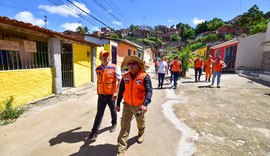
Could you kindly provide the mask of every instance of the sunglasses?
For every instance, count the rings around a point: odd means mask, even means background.
[[[129,62],[128,65],[132,65],[133,66],[137,64],[137,62]]]

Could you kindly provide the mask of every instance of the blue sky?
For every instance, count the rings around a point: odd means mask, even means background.
[[[186,23],[194,27],[199,23],[205,20],[210,20],[216,17],[220,18],[225,21],[227,21],[245,12],[255,4],[265,13],[270,11],[270,0],[191,0],[114,0],[79,0],[75,1],[71,0],[0,0],[0,16],[6,16],[12,19],[16,19],[20,21],[28,22],[41,27],[45,27],[44,16],[47,16],[47,23],[46,28],[60,32],[67,30],[75,30],[80,25],[89,27],[90,32],[98,30],[105,25],[115,29],[128,28],[131,24],[140,25],[148,25],[152,26],[159,25],[165,25],[170,26],[179,23]],[[82,11],[76,7],[82,8]],[[97,20],[101,21],[102,23],[98,22]]]

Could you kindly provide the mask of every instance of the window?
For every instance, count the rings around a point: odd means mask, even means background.
[[[220,55],[220,49],[219,49],[217,50],[216,51],[216,57]]]
[[[128,56],[130,56],[132,52],[129,48],[128,51]]]
[[[42,42],[38,41],[34,42],[36,46],[36,52],[25,52],[25,46],[23,42],[19,41],[19,50],[4,50],[0,49],[0,70],[11,70],[22,69],[41,68],[46,68],[51,66],[48,49],[48,43],[46,42]]]
[[[133,55],[136,55],[136,51],[135,52],[134,50]]]

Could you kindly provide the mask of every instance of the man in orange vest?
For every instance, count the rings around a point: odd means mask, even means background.
[[[197,60],[196,58],[194,62],[195,76],[195,82],[196,82],[200,81],[201,73],[202,75],[203,60],[199,54],[197,56]],[[198,74],[199,72],[199,76]]]
[[[205,81],[211,82],[210,81],[212,73],[212,64],[214,61],[212,59],[212,55],[209,55],[207,61],[206,59],[204,63],[205,73]]]
[[[137,124],[138,130],[137,143],[141,143],[144,141],[145,121],[145,114],[147,111],[147,105],[151,102],[152,92],[152,85],[150,77],[144,70],[144,66],[143,61],[139,58],[135,56],[128,56],[124,58],[123,64],[128,67],[129,71],[124,74],[120,84],[116,109],[119,113],[120,109],[120,104],[124,96],[123,109],[121,123],[121,130],[118,137],[118,155],[123,156],[127,148],[127,142],[130,131],[131,122],[133,118],[133,116],[136,117]]]
[[[100,126],[106,106],[108,105],[110,109],[112,121],[111,122],[112,125],[110,129],[110,132],[114,132],[116,128],[117,120],[117,115],[115,107],[115,101],[117,96],[120,83],[119,82],[121,78],[121,72],[119,68],[114,64],[110,63],[108,58],[109,56],[109,52],[105,51],[101,51],[99,55],[99,57],[102,63],[96,68],[97,80],[97,91],[98,97],[97,112],[95,118],[94,124],[90,134],[89,138],[91,141],[95,141],[97,137]]]
[[[220,88],[220,81],[222,70],[222,69],[226,67],[226,64],[221,60],[221,56],[219,55],[218,54],[217,59],[213,64],[213,74],[211,87],[213,87],[215,81],[215,77],[217,77],[217,88]]]
[[[182,63],[179,59],[178,56],[175,56],[174,59],[174,61],[172,61],[171,66],[171,73],[173,76],[174,81],[173,84],[174,89],[178,88],[177,87],[177,83],[179,76],[181,70],[182,72]]]

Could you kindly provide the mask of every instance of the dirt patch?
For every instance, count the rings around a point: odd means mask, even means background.
[[[191,128],[195,130],[199,135],[198,140],[194,142],[197,149],[195,155],[205,155],[209,156],[213,155],[270,155],[270,97],[266,94],[270,92],[270,88],[256,83],[251,82],[247,79],[239,77],[234,74],[223,75],[222,88],[212,88],[208,87],[209,84],[205,82],[197,83],[182,83],[179,94],[183,94],[188,97],[187,103],[173,105],[178,118]]]

